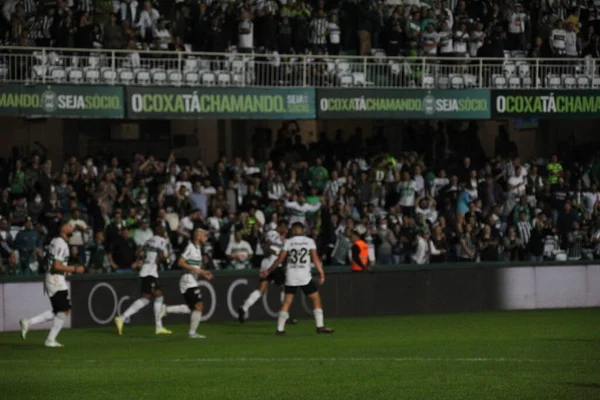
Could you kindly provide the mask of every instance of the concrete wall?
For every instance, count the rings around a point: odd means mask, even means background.
[[[9,157],[14,146],[32,150],[36,148],[34,142],[39,142],[46,147],[55,166],[62,166],[65,158],[63,149],[62,120],[53,119],[43,120],[27,120],[20,118],[2,118],[0,121],[2,139],[0,149],[0,156],[5,157]]]

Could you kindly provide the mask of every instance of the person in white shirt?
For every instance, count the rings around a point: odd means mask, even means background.
[[[477,57],[478,51],[483,45],[485,38],[485,33],[483,30],[484,26],[482,22],[478,22],[475,27],[475,28],[471,33],[469,43],[469,53],[471,57]]]
[[[397,185],[397,191],[399,195],[399,201],[398,205],[402,207],[403,215],[407,215],[412,217],[414,215],[415,199],[416,192],[417,188],[416,182],[411,179],[409,172],[404,171],[402,175],[402,179]]]
[[[469,40],[469,36],[466,24],[460,23],[458,30],[454,34],[453,41],[453,45],[454,55],[459,58],[463,58],[468,56],[467,49],[467,44]]]
[[[432,198],[430,196],[421,198],[417,201],[417,205],[415,211],[417,216],[422,215],[425,220],[432,224],[436,224],[438,217],[438,213],[436,209],[436,201]]]
[[[448,57],[452,56],[453,52],[453,43],[452,32],[448,25],[445,21],[440,24],[438,35],[439,43],[439,55],[442,56]]]
[[[521,172],[522,166],[515,166],[515,175],[508,179],[509,192],[516,197],[520,197],[525,195],[527,182]]]
[[[317,212],[322,207],[320,202],[313,205],[305,203],[305,198],[303,195],[299,195],[297,201],[286,201],[284,205],[289,214],[289,220],[290,224],[297,222],[304,224],[306,224],[306,214],[309,212]]]
[[[71,305],[68,296],[68,286],[66,280],[66,275],[77,273],[77,274],[84,273],[85,269],[81,266],[73,267],[67,265],[70,254],[69,247],[67,241],[73,230],[73,226],[69,221],[61,223],[59,229],[60,235],[52,240],[49,245],[48,250],[47,265],[44,266],[46,271],[44,283],[44,288],[50,299],[52,310],[48,310],[32,318],[20,320],[21,333],[21,337],[24,341],[30,327],[44,322],[52,320],[52,326],[45,342],[45,347],[64,347],[56,339],[62,328],[68,316]]]
[[[163,306],[163,314],[190,314],[190,325],[188,335],[189,339],[205,339],[206,337],[197,333],[198,326],[201,321],[203,309],[203,299],[199,283],[198,278],[203,277],[210,281],[213,277],[212,273],[202,268],[203,259],[201,247],[207,242],[208,237],[206,231],[198,229],[193,232],[192,238],[176,263],[184,272],[179,281],[179,287],[186,304]]]
[[[254,36],[253,23],[251,20],[250,14],[246,11],[244,11],[241,16],[241,20],[238,25],[238,51],[244,53],[248,53],[252,52],[253,48],[253,38]]]
[[[555,24],[555,28],[551,31],[550,38],[550,46],[552,51],[555,56],[564,56],[566,53],[565,47],[567,46],[565,42],[567,33],[563,28],[563,20],[557,20]]]
[[[133,239],[136,245],[142,248],[148,240],[153,236],[153,231],[150,229],[149,224],[147,219],[143,219],[139,228],[135,231]]]
[[[250,262],[253,255],[253,251],[249,243],[242,239],[242,234],[240,230],[236,230],[233,240],[230,240],[226,249],[225,253],[230,263],[230,267],[237,270],[243,269],[247,269],[251,267],[251,263]]]
[[[429,241],[430,235],[428,231],[420,231],[417,237],[417,246],[414,253],[411,257],[414,263],[421,265],[429,263],[430,256]]]
[[[153,30],[153,37],[155,41],[157,51],[158,50],[168,50],[170,44],[172,40],[170,31],[166,27],[166,22],[163,20],[159,20],[158,24]]]
[[[140,29],[140,34],[141,38],[147,42],[151,42],[152,38],[152,32],[157,26],[160,15],[158,11],[152,7],[152,3],[149,1],[144,2],[144,8],[140,15],[139,21],[136,26]]]
[[[327,27],[329,36],[328,51],[328,55],[339,55],[340,51],[340,46],[341,30],[338,23],[338,18],[336,14],[333,14],[330,22]]]
[[[312,53],[317,54],[322,53],[326,51],[328,29],[329,27],[329,23],[326,18],[325,11],[320,9],[316,18],[311,21],[309,27],[310,37],[310,41],[312,48]]]
[[[600,211],[600,190],[597,183],[592,183],[591,187],[589,192],[583,193],[586,201],[586,209],[592,216],[596,207]]]
[[[142,250],[143,263],[140,272],[142,297],[133,302],[129,308],[121,315],[115,317],[114,321],[119,335],[123,335],[123,323],[150,303],[150,299],[154,297],[155,333],[158,335],[171,334],[171,331],[163,327],[162,322],[162,317],[164,316],[162,291],[159,285],[158,276],[158,265],[167,259],[167,255],[169,251],[165,228],[160,223],[154,228],[155,235],[146,242]]]
[[[244,323],[250,308],[268,291],[270,282],[279,287],[281,292],[281,302],[283,303],[285,292],[285,268],[277,268],[267,277],[259,279],[259,288],[253,291],[238,309],[238,319],[240,323]],[[263,247],[266,252],[265,257],[261,263],[260,270],[261,272],[269,268],[275,262],[283,248],[285,239],[288,232],[288,221],[281,219],[276,223],[276,230],[272,230],[266,233]]]
[[[435,30],[433,23],[429,23],[426,28],[421,37],[421,43],[423,48],[423,52],[425,56],[433,56],[437,55],[439,38],[439,34]]]
[[[319,274],[319,282],[321,286],[325,281],[325,275],[320,258],[319,258],[314,240],[304,235],[304,228],[302,224],[297,222],[292,225],[292,238],[285,240],[283,248],[278,257],[271,266],[260,273],[260,278],[266,278],[277,268],[281,268],[282,263],[287,259],[285,286],[285,297],[278,316],[276,335],[285,335],[285,326],[289,316],[289,310],[293,302],[296,292],[300,288],[303,292],[313,303],[313,312],[316,324],[316,333],[321,334],[331,334],[333,330],[324,326],[323,309],[317,287],[312,279],[311,267],[313,263]]]
[[[508,50],[524,50],[525,38],[526,22],[529,18],[527,14],[524,13],[520,4],[515,4],[513,10],[509,12],[508,21]]]
[[[579,56],[581,52],[581,48],[579,40],[573,23],[569,22],[567,25],[565,40],[565,54],[567,57],[571,57],[575,58]]]

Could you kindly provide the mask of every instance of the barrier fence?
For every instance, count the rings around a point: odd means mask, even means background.
[[[507,268],[479,264],[470,266],[446,265],[439,267],[392,267],[380,268],[371,273],[329,272],[321,291],[326,317],[349,317],[528,309],[588,307],[600,307],[600,265],[594,264],[578,263],[574,264],[534,265],[521,264]],[[70,293],[73,307],[69,324],[73,327],[89,327],[111,325],[113,318],[140,297],[138,276],[106,275],[90,275],[75,278],[70,281]],[[235,321],[238,307],[258,284],[256,270],[230,273],[218,272],[212,281],[200,281],[205,304],[203,320],[215,322]],[[13,331],[19,329],[19,318],[39,314],[49,308],[49,301],[44,296],[40,277],[26,280],[5,279],[0,285],[0,330]],[[250,320],[275,319],[280,303],[278,289],[274,288],[250,310]],[[160,281],[166,304],[185,303],[178,289],[179,273],[164,273]],[[299,293],[292,312],[295,317],[311,317],[310,301]],[[154,319],[151,306],[131,318],[131,324],[152,324]],[[187,316],[166,316],[165,324],[187,323]]]
[[[175,52],[118,50],[0,47],[0,81],[20,83],[51,83],[127,85],[134,84],[149,86],[193,86],[280,87],[353,87],[447,89],[520,89],[524,88],[571,89],[600,88],[600,73],[597,61],[592,58],[570,59],[548,58],[526,58],[522,52],[505,52],[505,58],[407,57],[388,57],[381,51],[370,57],[224,53]]]

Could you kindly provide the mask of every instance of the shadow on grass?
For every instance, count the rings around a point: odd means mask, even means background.
[[[600,343],[600,338],[544,338],[540,340],[546,341],[565,342],[576,342],[574,343],[581,342],[596,343]]]
[[[600,390],[600,383],[592,383],[572,382],[565,382],[564,385],[579,388],[583,388]]]

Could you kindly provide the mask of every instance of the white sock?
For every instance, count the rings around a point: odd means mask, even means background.
[[[160,317],[160,315],[163,303],[163,298],[162,296],[154,299],[154,305],[155,321],[156,329],[157,331],[163,328],[162,321]]]
[[[61,312],[58,312],[54,317],[52,327],[48,335],[47,340],[47,341],[51,342],[55,341],[64,324],[65,320],[67,316]]]
[[[196,333],[198,327],[202,317],[202,312],[196,311],[191,312],[190,323],[189,335],[192,335]]]
[[[53,319],[54,318],[54,314],[51,309],[38,315],[26,320],[27,324],[30,326],[36,325]]]
[[[243,312],[248,312],[249,309],[259,298],[260,300],[261,294],[259,290],[254,290],[248,297],[241,308],[245,311]]]
[[[324,325],[323,309],[314,309],[313,313],[315,318],[316,326],[318,328],[322,328]]]
[[[285,326],[286,322],[289,317],[289,314],[286,312],[279,311],[277,330],[280,331],[280,332],[285,330]]]
[[[176,305],[168,306],[167,305],[166,310],[168,314],[189,314],[190,310],[188,306],[184,304],[181,305]]]
[[[283,304],[285,297],[285,291],[283,290],[281,291],[280,292],[280,302]]]
[[[119,317],[123,320],[125,320],[129,318],[133,315],[140,311],[143,308],[150,303],[150,300],[146,298],[140,298],[133,303],[129,306],[129,308]]]

